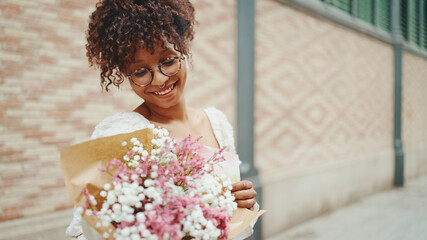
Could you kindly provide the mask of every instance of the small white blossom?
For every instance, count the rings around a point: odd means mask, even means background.
[[[106,197],[107,196],[107,192],[103,190],[103,191],[100,192],[100,194],[102,197]]]

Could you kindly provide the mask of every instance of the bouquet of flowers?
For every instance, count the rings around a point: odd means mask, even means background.
[[[144,146],[137,138],[131,138],[130,142],[122,141],[122,147],[130,146],[127,152],[122,159],[115,158],[109,162],[107,167],[99,170],[108,173],[112,176],[112,183],[106,183],[98,196],[91,195],[86,187],[84,193],[87,199],[80,211],[88,215],[96,215],[100,220],[95,227],[108,227],[111,223],[115,228],[114,239],[181,239],[185,237],[192,237],[198,239],[228,239],[227,224],[237,206],[231,193],[231,183],[224,174],[219,173],[216,163],[223,160],[222,149],[209,159],[204,159],[197,153],[200,147],[190,136],[180,141],[174,142],[168,136],[167,130],[155,128],[151,126],[154,136],[152,144]],[[103,233],[103,238],[109,238],[113,231]]]
[[[128,134],[122,134],[102,139],[98,139],[64,149],[61,153],[62,166],[66,185],[78,209],[87,222],[105,238],[115,239],[226,239],[240,232],[261,214],[249,216],[248,212],[236,211],[237,205],[231,192],[232,176],[224,174],[224,168],[219,167],[224,160],[224,155],[229,154],[222,149],[215,151],[207,151],[190,136],[181,140],[174,140],[168,137],[168,130],[151,127]],[[238,219],[234,224],[232,219]]]

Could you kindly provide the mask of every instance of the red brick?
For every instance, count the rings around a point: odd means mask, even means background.
[[[60,188],[64,188],[65,187],[65,183],[63,182],[59,183],[50,185],[41,185],[40,188],[42,191],[56,189]]]
[[[14,44],[18,44],[20,41],[20,39],[16,37],[4,36],[2,37],[0,37],[0,42],[4,43],[2,44],[7,44],[11,43]]]
[[[9,214],[15,214],[18,210],[34,206],[34,203],[32,202],[26,202],[24,203],[19,204],[12,206],[7,206],[2,208],[3,212],[8,215]]]
[[[52,137],[53,135],[53,133],[49,132],[32,132],[30,133],[24,134],[24,137],[27,138],[37,138],[39,139],[48,137]]]
[[[14,186],[14,184],[10,183],[3,183],[5,184],[0,184],[0,189],[6,189]]]
[[[13,17],[13,14],[21,14],[22,11],[20,7],[16,5],[11,4],[7,4],[7,3],[5,4],[0,4],[0,10],[4,11],[3,12],[12,14]],[[10,16],[9,14],[8,16]]]
[[[34,193],[32,194],[28,194],[24,196],[24,199],[27,200],[32,200],[36,199],[40,197],[40,194],[38,193]]]
[[[21,218],[22,216],[22,214],[16,213],[12,213],[14,214],[10,214],[0,215],[0,221],[5,221]]]
[[[1,150],[0,153],[0,157],[5,157],[13,155],[21,154],[24,152],[21,150],[18,151],[14,150]]]
[[[57,211],[73,208],[74,206],[75,205],[71,202],[67,203],[65,203],[57,205],[54,209],[56,211]]]
[[[40,141],[44,144],[49,145],[57,145],[59,149],[60,148],[66,146],[72,145],[71,144],[72,140],[71,139],[67,140],[63,139],[57,139],[51,138],[53,139],[43,139]]]
[[[58,166],[58,162],[42,162],[40,165],[41,168],[45,167],[49,167]]]
[[[0,178],[6,183],[4,184],[9,184],[14,183],[22,179],[27,179],[36,177],[37,175],[34,171],[30,172],[28,171],[24,173],[12,174],[14,175],[2,174],[4,175]]]
[[[82,4],[81,1],[61,1],[59,5],[60,8],[63,9],[80,9],[82,10],[86,8],[87,6],[87,4]],[[94,5],[94,2],[92,2],[92,5]]]
[[[47,116],[52,117],[66,117],[70,116],[70,114],[71,112],[67,110],[48,110],[47,112],[46,110]]]
[[[0,102],[0,109],[15,108],[19,108],[23,105],[19,102],[9,101],[5,102]]]
[[[56,61],[52,58],[47,56],[40,56],[40,63],[50,64],[54,64],[55,62]]]
[[[13,156],[3,157],[2,160],[3,163],[24,163],[37,160],[39,158],[35,157],[26,157],[19,155],[15,155]]]

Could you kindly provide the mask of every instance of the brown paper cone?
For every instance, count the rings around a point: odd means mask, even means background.
[[[231,239],[235,237],[243,231],[254,221],[259,217],[267,211],[265,210],[261,210],[257,212],[252,211],[245,208],[238,208],[238,209],[234,211],[231,219],[229,223],[228,223],[230,228],[229,233],[229,239]]]
[[[83,189],[88,188],[90,194],[94,196],[99,196],[99,194],[105,184],[112,181],[112,176],[107,173],[99,171],[99,167],[106,167],[108,162],[115,158],[122,159],[129,149],[121,145],[124,140],[130,145],[130,139],[135,136],[144,146],[151,145],[151,141],[154,137],[150,129],[144,129],[129,133],[121,134],[109,137],[101,138],[89,141],[66,148],[61,151],[61,166],[66,185],[75,206],[83,206],[87,198],[83,194]],[[96,230],[101,234],[111,228],[115,228],[111,225],[109,228],[96,229],[97,218],[93,216],[87,216],[83,213],[83,218]]]

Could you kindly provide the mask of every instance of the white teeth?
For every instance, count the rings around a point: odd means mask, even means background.
[[[172,85],[172,86],[165,90],[161,92],[153,92],[157,95],[164,95],[168,93],[173,89],[174,85]]]

